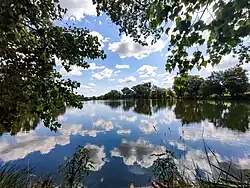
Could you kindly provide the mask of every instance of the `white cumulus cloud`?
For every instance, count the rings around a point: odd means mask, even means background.
[[[153,78],[149,78],[151,79],[146,79],[141,81],[141,83],[146,83],[151,82],[149,83],[157,84],[158,82],[159,81]]]
[[[186,147],[184,143],[179,142],[175,140],[170,140],[169,143],[170,145],[175,147],[180,150],[185,151],[186,149]]]
[[[110,78],[112,76],[113,72],[114,71],[108,68],[105,68],[103,71],[92,74],[92,77],[97,80],[101,80],[106,78]]]
[[[166,43],[165,41],[161,39],[156,42],[155,44],[151,45],[152,37],[149,37],[147,41],[148,41],[149,45],[145,46],[140,45],[140,44],[133,41],[133,39],[128,36],[124,35],[123,34],[119,42],[110,43],[108,49],[112,51],[112,52],[116,52],[119,53],[120,57],[123,58],[130,57],[134,57],[137,59],[141,59],[148,56],[149,55],[154,52],[162,51],[166,45]]]
[[[154,66],[146,65],[141,66],[136,72],[139,74],[140,79],[141,78],[146,78],[151,77],[151,78],[156,76],[156,71],[158,68]]]
[[[62,76],[81,76],[82,74],[82,72],[81,71],[85,69],[82,67],[77,66],[73,65],[75,66],[71,66],[71,71],[69,72],[67,72],[63,66],[61,68],[60,66],[59,72],[60,72]]]
[[[95,64],[97,63],[89,63],[90,67],[86,70],[92,70],[103,69],[106,67],[104,66],[99,66]]]
[[[115,68],[120,69],[126,69],[131,67],[129,65],[125,65],[124,63],[124,65],[120,64],[116,64]]]
[[[96,91],[95,86],[97,86],[93,83],[89,83],[88,85],[81,84],[79,88],[76,89],[76,93],[84,95],[85,92],[87,91],[92,93]]]
[[[89,83],[88,85],[93,87],[97,85],[94,83]]]
[[[65,16],[66,19],[78,20],[79,21],[86,15],[94,16],[98,15],[96,13],[96,7],[92,2],[92,0],[75,0],[71,1],[67,0],[60,0],[60,4],[63,8],[67,8],[68,10],[66,15]]]
[[[117,70],[115,71],[114,72],[114,77],[118,76],[119,73],[121,73],[121,70]]]
[[[136,78],[133,76],[129,76],[129,77],[122,78],[118,80],[120,84],[121,83],[125,83],[134,82],[136,81]]]

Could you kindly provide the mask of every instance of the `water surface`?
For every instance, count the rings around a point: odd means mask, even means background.
[[[55,133],[44,127],[41,123],[34,127],[29,131],[20,131],[14,137],[5,132],[0,138],[0,157],[1,163],[14,162],[20,165],[25,166],[32,164],[35,168],[33,173],[37,175],[46,173],[56,175],[57,168],[66,158],[71,157],[78,145],[80,145],[90,149],[92,160],[95,164],[93,169],[86,181],[87,187],[128,187],[129,183],[133,183],[137,186],[146,186],[150,185],[150,179],[152,176],[151,167],[156,157],[151,155],[163,153],[166,149],[174,151],[177,160],[190,169],[194,169],[194,163],[206,171],[209,167],[204,149],[204,142],[214,153],[220,162],[231,161],[242,168],[250,168],[250,137],[249,124],[250,104],[225,102],[221,103],[209,102],[196,102],[190,101],[182,102],[151,100],[135,101],[130,100],[126,101],[92,101],[84,102],[84,109],[67,108],[63,115],[58,116],[58,120],[63,126]]]

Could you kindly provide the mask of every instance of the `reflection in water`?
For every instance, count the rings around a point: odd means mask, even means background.
[[[163,153],[168,149],[174,150],[176,154],[178,163],[183,164],[191,170],[186,173],[191,176],[195,169],[194,162],[204,171],[212,170],[207,163],[206,153],[204,151],[202,141],[203,139],[209,143],[211,148],[215,147],[215,152],[217,160],[212,159],[214,154],[209,153],[209,157],[212,163],[219,161],[223,167],[228,159],[239,166],[245,168],[250,168],[250,145],[249,116],[250,104],[246,103],[201,101],[178,101],[156,100],[120,100],[118,101],[106,101],[86,102],[83,109],[68,108],[65,114],[58,116],[58,120],[62,123],[62,127],[56,132],[50,132],[46,129],[44,129],[42,124],[36,124],[40,121],[30,121],[29,114],[24,121],[29,120],[32,124],[20,124],[16,129],[11,131],[12,135],[15,131],[15,138],[7,134],[3,134],[0,138],[0,160],[4,162],[21,159],[24,161],[28,158],[45,166],[56,168],[50,159],[59,160],[65,156],[70,156],[77,145],[82,145],[89,149],[92,161],[94,162],[94,171],[90,178],[90,182],[100,182],[100,188],[111,175],[110,171],[119,173],[121,177],[127,177],[130,179],[126,183],[133,181],[139,182],[143,185],[148,185],[148,181],[140,178],[148,175],[148,169],[153,163],[157,156],[151,154],[159,154]],[[65,112],[63,108],[56,116]],[[122,185],[123,179],[119,180],[118,185]],[[3,128],[2,133],[9,130]],[[103,182],[98,181],[103,178]],[[109,187],[118,187],[110,185]],[[44,171],[47,172],[45,167]]]
[[[156,128],[157,122],[155,119],[143,119],[139,122],[141,123],[139,126],[140,131],[145,134],[151,134],[156,132],[157,130],[157,126]]]
[[[250,130],[246,131],[245,133],[241,132],[236,132],[232,130],[228,129],[225,129],[221,127],[215,127],[214,124],[207,121],[203,121],[200,126],[194,125],[193,125],[186,127],[180,127],[179,129],[179,133],[185,140],[189,140],[196,141],[203,139],[208,140],[219,141],[227,144],[238,145],[248,145],[250,142]]]
[[[137,164],[141,166],[146,168],[150,167],[157,158],[156,156],[152,156],[152,154],[159,154],[164,153],[166,149],[165,148],[164,146],[156,146],[147,141],[140,139],[134,142],[135,141],[128,141],[123,139],[121,143],[118,147],[113,149],[111,152],[111,156],[120,157],[122,157],[125,164],[128,165],[132,165]]]
[[[121,115],[120,114],[119,119],[122,120],[129,122],[135,122],[137,120],[137,116],[133,115]]]
[[[124,112],[125,110],[125,112],[130,110],[134,108],[135,104],[135,100],[123,100],[122,103],[123,107],[122,105]]]
[[[227,104],[228,103],[222,103],[206,102],[204,101],[200,102],[196,102],[192,101],[194,102],[177,102],[175,110],[176,118],[181,120],[183,124],[198,123],[203,122],[201,121],[207,120],[214,124],[217,127],[225,127],[229,128],[233,130],[237,130],[243,132],[244,132],[250,127],[248,126],[249,122],[250,106],[249,104],[239,103],[235,103],[235,102]]]
[[[217,127],[226,127],[231,129],[240,131],[244,132],[248,129],[250,109],[250,104],[246,103],[242,103],[232,102],[231,103],[225,102],[201,101],[184,101],[162,100],[137,100],[135,101],[130,100],[126,101],[105,101],[105,105],[115,108],[122,106],[123,110],[126,111],[132,110],[138,114],[142,114],[151,116],[159,111],[169,109],[172,114],[166,115],[166,122],[169,115],[177,119],[181,120],[182,124],[200,123],[205,120],[207,120],[212,123]]]
[[[156,114],[159,110],[163,110],[168,113],[162,121],[161,123],[167,123],[165,124],[171,123],[171,120],[176,119],[181,120],[182,124],[200,123],[205,120],[207,120],[212,123],[217,127],[226,127],[230,129],[239,131],[244,132],[249,129],[248,123],[249,125],[250,104],[246,103],[240,103],[234,102],[230,103],[226,102],[218,102],[218,103],[210,101],[177,101],[175,102],[171,100],[167,101],[167,100],[138,100],[133,103],[134,107],[131,106],[129,109],[134,109],[134,112],[141,114],[152,116],[155,112]],[[127,110],[126,102],[123,102],[122,107],[124,111]]]
[[[135,112],[139,114],[150,115],[152,115],[152,107],[151,100],[137,100],[135,104],[134,111]]]
[[[102,168],[106,161],[106,155],[104,151],[104,146],[102,146],[100,147],[92,144],[88,144],[83,147],[87,149],[90,151],[90,158],[93,164],[93,168],[90,170],[98,171]]]
[[[131,134],[131,130],[129,129],[119,129],[121,130],[117,130],[117,134],[122,135]]]
[[[8,124],[2,123],[4,124],[0,124],[0,136],[4,134],[5,133],[9,133],[12,135],[16,135],[18,132],[23,131],[28,131],[33,130],[36,128],[40,121],[39,117],[35,114],[31,114],[31,109],[28,109],[32,107],[26,107],[28,108],[23,110],[25,111],[20,112],[21,114],[15,118],[15,122],[12,122],[12,126],[11,126]],[[62,107],[58,109],[53,111],[52,117],[57,117],[60,115],[64,114],[66,110],[66,108],[67,107],[63,106]],[[1,122],[6,122],[3,120],[1,120]],[[0,117],[4,119],[4,116]],[[53,127],[51,127],[49,128],[53,129]]]
[[[106,100],[108,101],[104,101],[104,104],[109,106],[113,109],[117,109],[118,108],[122,105],[121,101],[117,100],[113,101]]]
[[[102,119],[98,119],[97,121],[93,122],[93,124],[95,127],[104,129],[105,131],[109,131],[113,129],[114,127],[112,123],[112,121],[106,121]]]
[[[29,154],[35,151],[39,151],[42,154],[46,154],[48,153],[58,145],[64,146],[70,143],[70,136],[75,135],[79,135],[83,136],[87,135],[92,137],[96,137],[98,133],[104,132],[105,131],[97,130],[85,130],[81,124],[75,124],[73,125],[66,125],[59,129],[57,134],[54,133],[53,136],[39,136],[36,131],[31,131],[28,133],[22,132],[18,133],[15,137],[15,144],[13,144],[6,138],[7,139],[2,138],[0,141],[0,159],[5,162],[12,160],[15,160],[20,159],[25,157]]]

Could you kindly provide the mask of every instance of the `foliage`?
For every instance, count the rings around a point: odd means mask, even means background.
[[[70,188],[82,186],[84,182],[83,181],[85,176],[89,174],[90,171],[93,167],[94,169],[93,164],[91,161],[90,155],[90,151],[88,149],[80,147],[78,147],[72,158],[67,159],[63,165],[61,166],[60,167],[60,171],[64,178],[64,186]]]
[[[165,88],[161,88],[154,85],[151,90],[151,98],[154,99],[158,99],[167,98],[168,94],[167,96],[167,90]]]
[[[173,88],[175,92],[178,97],[183,98],[184,96],[185,89],[187,86],[187,77],[185,76],[178,76],[174,78]]]
[[[118,109],[116,108],[120,107],[125,111],[133,111],[139,114],[150,115],[151,115],[154,113],[158,112],[158,111],[167,107],[172,108],[174,104],[174,101],[172,100],[156,99],[158,100],[137,99],[139,100],[108,100],[104,101],[104,104],[109,106],[113,109]]]
[[[87,29],[68,26],[62,23],[63,14],[67,11],[61,8],[58,0],[33,1],[29,0],[20,1],[16,0],[2,0],[0,8],[0,104],[0,109],[1,113],[0,122],[1,127],[9,128],[19,126],[22,122],[23,117],[27,114],[31,114],[36,119],[43,120],[44,124],[54,130],[59,126],[52,114],[56,109],[69,105],[76,107],[81,107],[80,97],[74,94],[74,90],[80,86],[80,83],[63,78],[55,67],[59,61],[66,71],[70,71],[72,66],[79,66],[84,68],[88,68],[87,59],[105,58],[104,52],[100,48],[101,44],[98,42],[98,38],[91,35]]]
[[[176,159],[173,152],[166,150],[166,152],[162,154],[152,154],[159,157],[155,160],[153,164],[153,168],[152,170],[155,177],[155,181],[158,182],[162,183],[165,187],[177,188],[177,187],[181,188],[182,187],[188,187],[189,183],[185,180],[183,175],[181,174],[175,161]]]
[[[222,84],[221,82],[222,78],[221,76],[221,72],[212,72],[211,76],[210,76],[201,84],[200,89],[200,93],[205,97],[215,94],[215,95],[222,96],[223,93],[225,93],[225,89]]]
[[[120,99],[121,97],[121,93],[119,91],[115,90],[111,90],[111,91],[107,93],[101,97],[102,100],[113,99]]]
[[[135,97],[134,96],[134,91],[127,87],[125,87],[121,90],[123,97],[123,98],[127,99]]]
[[[161,88],[157,86],[153,85],[149,82],[149,83],[138,84],[138,85],[132,87],[131,89],[127,87],[124,87],[120,92],[116,90],[112,90],[109,92],[103,95],[98,97],[99,100],[116,99],[163,99],[170,98],[174,97],[174,93],[171,91],[164,88]]]
[[[248,78],[246,74],[246,70],[240,67],[236,67],[223,71],[217,72],[212,72],[210,76],[204,80],[204,79],[198,76],[194,76],[188,75],[175,77],[173,88],[178,98],[192,99],[197,98],[206,98],[213,95],[218,96],[222,98],[222,95],[226,92],[230,93],[231,97],[236,97],[242,95],[246,92],[249,85],[248,82]]]
[[[241,94],[243,94],[247,91],[248,83],[248,78],[246,74],[247,71],[240,67],[237,67],[226,70],[222,75],[222,79],[221,81],[223,85],[230,94],[232,97],[237,96]]]
[[[147,99],[150,98],[151,88],[152,87],[151,83],[142,83],[144,84],[139,84],[135,86],[134,85],[131,89],[134,91],[135,95],[135,98],[143,99]]]
[[[204,81],[204,79],[198,76],[188,76],[186,88],[184,95],[185,98],[195,98],[200,97],[200,93],[199,90],[201,85]]]
[[[170,98],[176,98],[176,95],[174,91],[170,89],[167,89],[167,96]]]
[[[238,56],[241,63],[250,61],[250,46],[242,42],[248,37],[250,30],[249,12],[250,4],[249,0],[236,0],[226,1],[220,0],[216,1],[208,0],[199,0],[195,1],[181,0],[173,0],[169,1],[163,0],[126,0],[113,0],[109,1],[99,0],[93,0],[97,5],[97,10],[99,14],[103,11],[107,13],[111,20],[119,26],[119,32],[128,35],[138,42],[145,45],[147,37],[154,34],[153,43],[160,39],[162,35],[167,34],[170,41],[169,51],[171,52],[167,59],[166,70],[170,71],[178,67],[180,72],[184,73],[196,66],[199,68],[208,64],[214,65],[219,63],[223,55],[231,54],[232,53]],[[207,39],[203,37],[205,31],[209,34]],[[197,47],[192,50],[188,50],[192,47]],[[205,49],[206,53],[203,52],[202,48]]]

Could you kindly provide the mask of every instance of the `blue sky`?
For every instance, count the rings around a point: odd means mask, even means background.
[[[64,77],[79,81],[81,85],[77,92],[86,96],[101,95],[113,89],[119,90],[126,86],[130,87],[140,83],[150,81],[158,86],[168,88],[172,86],[174,76],[175,76],[178,71],[177,69],[170,74],[165,71],[165,63],[167,58],[168,38],[167,36],[163,36],[156,44],[147,46],[142,46],[132,41],[132,39],[124,35],[119,36],[118,30],[115,24],[112,23],[106,15],[103,14],[97,18],[95,7],[92,3],[92,0],[76,0],[72,1],[66,0],[61,0],[61,5],[67,8],[68,12],[65,17],[64,22],[76,24],[75,26],[88,28],[92,33],[94,35],[98,37],[107,56],[108,57],[104,60],[97,59],[90,62],[90,68],[87,70],[77,67],[73,67],[72,71],[68,73],[59,65],[58,68]],[[197,74],[203,77],[207,76],[214,70],[222,70],[234,66],[238,61],[230,55],[223,58],[221,64],[215,67],[209,66],[199,71],[195,68],[189,74]],[[246,64],[245,68],[250,69]],[[208,37],[205,33],[203,37]],[[206,19],[209,21],[209,15]]]

